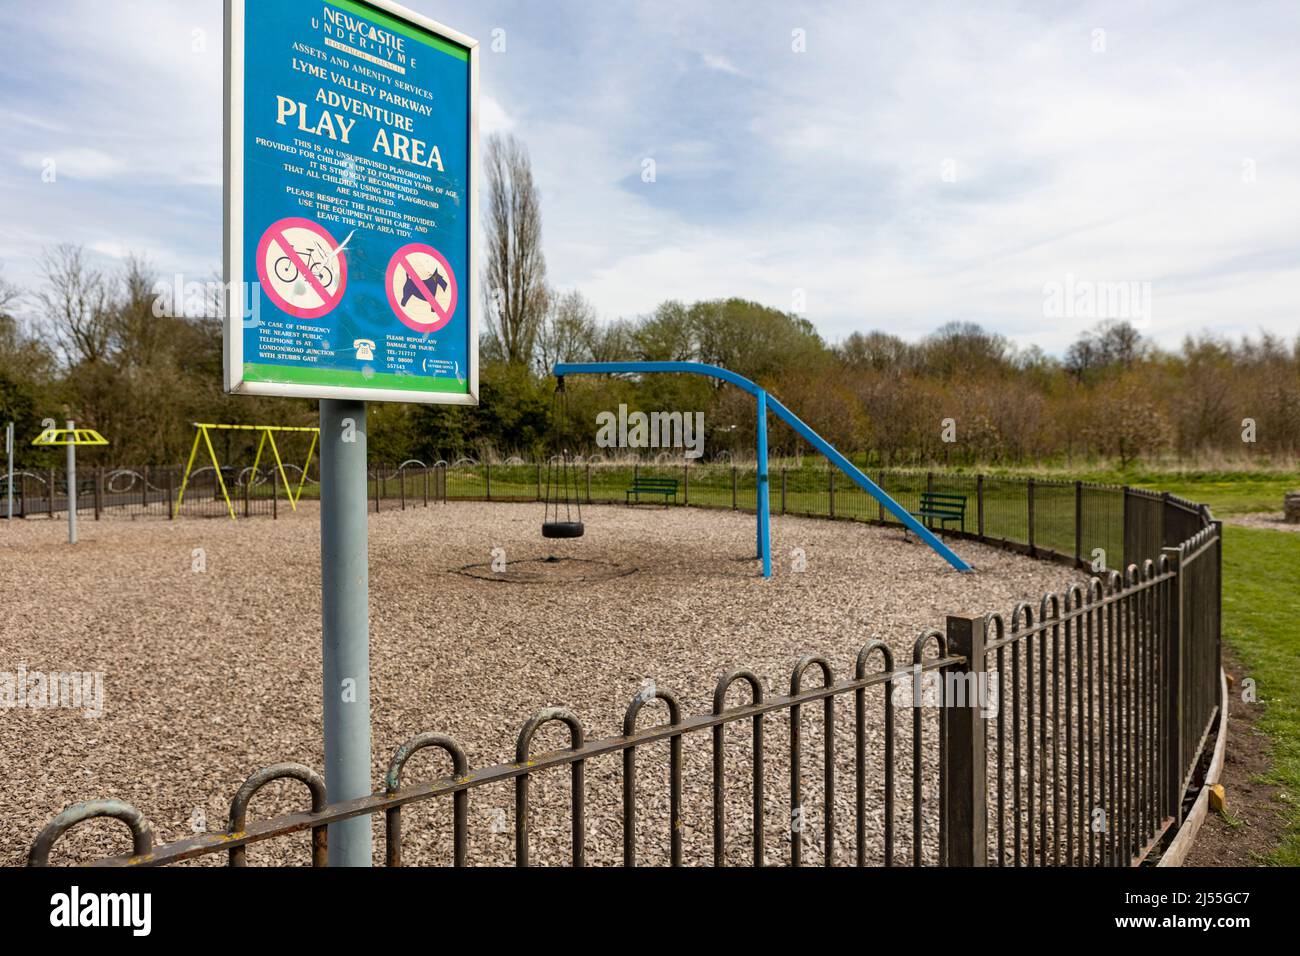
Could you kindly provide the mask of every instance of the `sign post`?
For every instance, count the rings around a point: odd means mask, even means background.
[[[478,402],[477,41],[386,0],[226,0],[225,173],[225,388],[232,393],[320,399],[322,670],[326,796],[335,803],[371,794],[369,683],[366,400],[472,405]],[[372,853],[369,820],[360,818],[329,825],[330,865],[369,866]]]
[[[366,405],[361,401],[321,400],[320,411],[322,441],[320,458],[321,528],[323,711],[326,788],[331,801],[370,794],[371,738],[369,696],[367,486]],[[331,865],[368,866],[371,860],[371,829],[368,815],[329,826],[329,857]]]

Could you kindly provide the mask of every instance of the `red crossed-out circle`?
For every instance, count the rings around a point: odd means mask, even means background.
[[[411,329],[424,333],[436,331],[447,325],[454,316],[458,299],[458,284],[447,258],[431,246],[419,243],[413,243],[402,247],[394,254],[387,268],[386,287],[389,302],[396,316]],[[429,286],[430,277],[422,277],[410,258],[414,255],[431,257],[445,276],[448,287],[444,305],[440,304],[435,290]],[[402,273],[402,286],[410,279],[420,295],[409,297],[405,308],[401,303],[401,291],[396,287],[399,268]],[[423,316],[412,307],[412,298],[427,305],[433,316],[432,321],[425,321]]]
[[[295,248],[286,232],[291,229],[300,234],[303,229],[312,235],[307,239],[317,241],[327,255],[334,251],[338,244],[330,233],[321,225],[311,220],[299,217],[288,217],[273,223],[262,236],[256,253],[256,268],[264,291],[275,306],[288,314],[301,318],[318,318],[331,312],[341,301],[347,282],[347,262],[345,253],[339,252],[327,266],[337,274],[332,290],[326,287],[312,271],[310,263]],[[321,301],[316,306],[303,306],[292,303],[283,289],[296,283],[303,279]],[[286,282],[268,271],[267,262],[273,252],[277,259],[285,257],[298,274],[292,282]]]

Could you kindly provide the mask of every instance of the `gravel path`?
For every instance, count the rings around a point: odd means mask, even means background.
[[[1287,523],[1283,512],[1271,513],[1270,512],[1228,515],[1223,518],[1224,523],[1248,528],[1283,531],[1288,532],[1300,532],[1300,523]]]
[[[449,732],[463,745],[472,767],[511,761],[520,725],[538,707],[566,704],[583,720],[588,739],[617,734],[629,702],[648,680],[677,694],[687,716],[708,711],[717,676],[736,665],[753,668],[770,694],[787,693],[792,665],[805,652],[826,654],[839,677],[850,675],[857,650],[872,635],[885,639],[904,662],[918,633],[952,613],[1003,611],[1076,579],[1068,569],[962,541],[957,548],[979,571],[961,576],[898,530],[798,518],[773,518],[775,577],[765,583],[756,572],[753,516],[689,509],[597,507],[586,510],[586,538],[546,543],[539,535],[540,508],[533,505],[456,503],[371,516],[373,775],[377,785],[396,746],[422,730]],[[307,504],[282,520],[83,520],[80,545],[67,547],[63,522],[35,519],[0,527],[0,670],[104,672],[104,714],[93,719],[71,709],[0,709],[0,865],[20,864],[38,828],[61,809],[80,800],[114,795],[143,810],[161,842],[185,838],[196,828],[224,829],[230,797],[250,771],[280,760],[321,768],[318,514]],[[636,574],[576,584],[510,584],[457,573],[463,566],[488,562],[498,546],[510,562],[561,554],[637,568]],[[588,863],[621,861],[621,761],[615,755],[588,763]],[[710,735],[685,738],[684,847],[688,863],[712,859]],[[766,719],[766,837],[768,862],[788,860],[788,713]],[[638,751],[640,863],[666,861],[667,743]],[[470,800],[471,863],[510,863],[513,852],[513,790],[476,788]],[[533,862],[564,863],[568,854],[567,772],[534,775]],[[750,859],[750,726],[728,729],[729,860]],[[836,859],[848,863],[853,855],[852,703],[842,696],[836,706]],[[449,861],[450,800],[406,809],[404,859],[411,864]],[[805,863],[820,861],[821,707],[805,707],[804,718]],[[84,824],[59,844],[56,862],[123,852],[128,844],[119,824]],[[896,854],[903,858],[910,842],[910,711],[899,714]],[[250,847],[250,864],[307,862],[306,834]],[[278,782],[257,795],[250,814],[258,818],[306,804],[302,787]],[[410,760],[407,782],[445,773],[438,755],[428,751]],[[876,785],[867,820],[877,862],[883,813]],[[566,745],[558,724],[539,734],[534,753]],[[665,718],[654,703],[639,718],[643,727]],[[869,741],[870,760],[881,766],[879,727]],[[806,571],[790,570],[795,547],[806,553]],[[748,691],[736,687],[731,702],[745,702]]]

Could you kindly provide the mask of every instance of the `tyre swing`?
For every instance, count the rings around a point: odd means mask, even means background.
[[[548,457],[545,493],[545,508],[542,536],[549,539],[578,538],[584,534],[577,477],[570,449],[574,445],[563,378],[559,378],[553,400],[551,448],[553,453]]]

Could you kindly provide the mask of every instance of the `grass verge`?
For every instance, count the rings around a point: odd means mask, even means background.
[[[1280,787],[1288,818],[1287,834],[1268,862],[1288,866],[1300,866],[1300,667],[1300,586],[1300,534],[1226,526],[1223,564],[1224,638],[1233,648],[1245,667],[1244,676],[1254,680],[1264,711],[1258,725],[1272,740],[1273,765],[1268,781]]]

